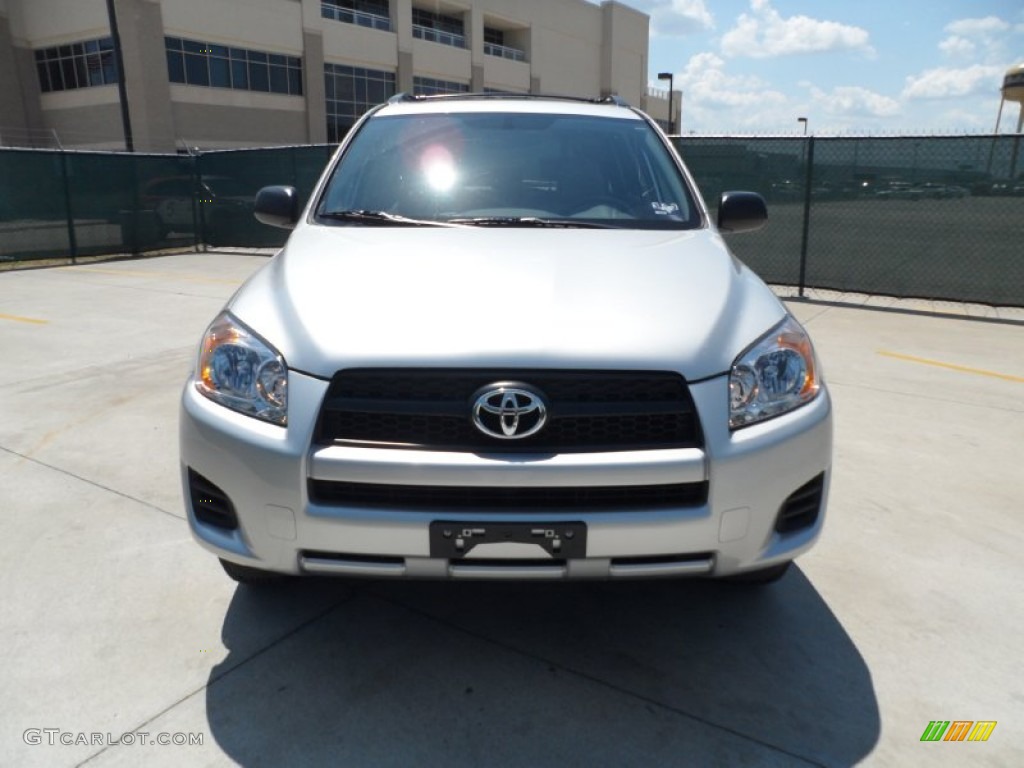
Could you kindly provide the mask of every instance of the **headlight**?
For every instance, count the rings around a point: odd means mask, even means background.
[[[736,429],[786,413],[812,400],[822,386],[809,336],[794,318],[788,315],[785,320],[764,336],[734,361],[729,378],[730,415],[730,429]]]
[[[203,337],[194,382],[196,389],[211,400],[238,412],[282,426],[286,425],[287,401],[287,369],[281,355],[225,311],[215,319]]]

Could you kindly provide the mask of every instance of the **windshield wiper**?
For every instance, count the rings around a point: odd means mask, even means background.
[[[579,219],[562,219],[539,217],[490,216],[478,217],[454,218],[446,220],[451,224],[459,225],[507,227],[572,228],[619,228],[614,225]]]
[[[460,225],[446,221],[417,219],[383,211],[353,209],[351,210],[323,211],[317,215],[321,217],[335,220],[380,225],[451,227]]]

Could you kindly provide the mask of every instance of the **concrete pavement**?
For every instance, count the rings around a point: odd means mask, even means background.
[[[0,766],[225,765],[463,766],[1024,765],[1023,584],[1024,312],[819,294],[789,306],[813,333],[835,401],[837,456],[824,538],[781,583],[760,592],[700,581],[555,585],[391,583],[310,580],[259,593],[236,587],[189,537],[178,485],[175,409],[200,333],[229,295],[266,256],[206,253],[0,274],[0,504],[6,529],[0,539],[0,659]],[[920,742],[931,720],[992,720],[998,723],[987,743]],[[202,744],[148,744],[160,737]]]

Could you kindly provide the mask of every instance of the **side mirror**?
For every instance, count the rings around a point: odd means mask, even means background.
[[[719,203],[717,224],[720,231],[733,233],[757,230],[765,224],[768,218],[766,205],[764,199],[757,193],[741,191],[728,191],[722,193]]]
[[[255,198],[255,218],[262,223],[272,226],[289,229],[294,228],[299,216],[299,208],[298,195],[296,189],[290,186],[269,186],[261,188]]]

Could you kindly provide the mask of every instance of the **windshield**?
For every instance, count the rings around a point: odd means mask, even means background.
[[[345,151],[316,210],[319,222],[344,225],[385,225],[450,223],[486,226],[595,226],[679,229],[701,226],[700,214],[682,176],[658,134],[643,120],[577,115],[497,112],[382,116],[368,120]]]

